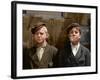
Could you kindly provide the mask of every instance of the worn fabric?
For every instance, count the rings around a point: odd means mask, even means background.
[[[57,52],[57,49],[54,47],[48,44],[47,44],[45,48],[44,46],[44,50],[42,55],[41,60],[39,60],[37,54],[36,53],[36,49],[38,48],[34,47],[30,48],[28,51],[29,52],[25,54],[27,54],[27,61],[27,62],[29,62],[24,65],[23,63],[24,67],[22,68],[27,69],[31,69],[40,68],[44,68],[53,67],[53,61]],[[26,68],[25,65],[28,65]],[[25,63],[25,62],[24,61],[24,63]]]
[[[75,54],[75,57],[73,53],[70,45],[66,45],[64,48],[59,50],[58,53],[56,63],[55,62],[56,67],[70,67],[83,66],[90,66],[91,65],[91,61],[89,60],[91,60],[90,55],[90,53],[88,49],[82,45],[80,43],[80,46],[78,50],[76,56]]]

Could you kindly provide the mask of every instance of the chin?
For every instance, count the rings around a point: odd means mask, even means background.
[[[36,43],[40,44],[44,42],[43,41],[39,41]]]
[[[78,44],[78,41],[72,41],[73,44]]]
[[[38,42],[36,43],[41,44],[43,42]]]

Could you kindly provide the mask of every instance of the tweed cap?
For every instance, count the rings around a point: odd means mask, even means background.
[[[45,26],[46,28],[46,24],[42,22],[39,22],[35,24],[34,27],[31,28],[32,35],[33,34],[34,34],[43,27]]]

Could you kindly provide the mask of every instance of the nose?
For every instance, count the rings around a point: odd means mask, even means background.
[[[74,36],[77,34],[74,32],[71,34]]]
[[[42,35],[38,34],[36,35],[39,37]]]

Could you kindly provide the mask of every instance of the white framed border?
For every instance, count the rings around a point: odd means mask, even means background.
[[[78,74],[82,74],[97,73],[97,7],[95,6],[91,6],[75,5],[59,4],[46,3],[26,2],[13,1],[12,4],[12,63],[11,67],[12,65],[11,71],[12,69],[11,74],[12,78],[17,78],[34,77],[39,77],[52,76],[69,75]],[[22,25],[22,12],[23,10],[27,10],[48,11],[66,12],[85,13],[90,13],[91,15],[91,23],[90,21],[91,25],[91,66],[87,67],[78,67],[62,68],[57,68],[41,69],[37,69],[23,70],[22,67],[22,47],[23,49],[22,44],[22,30],[23,32]]]

